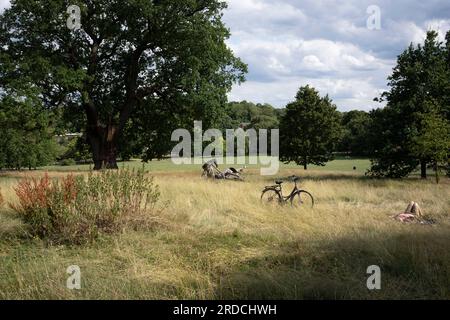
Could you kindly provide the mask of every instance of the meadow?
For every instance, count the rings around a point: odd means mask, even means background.
[[[166,160],[152,162],[144,167],[160,187],[162,212],[160,224],[152,230],[131,231],[102,237],[90,245],[76,246],[48,245],[42,240],[25,237],[26,227],[6,205],[0,211],[0,299],[431,299],[450,299],[450,180],[444,177],[438,186],[432,178],[424,182],[414,176],[403,180],[369,179],[363,175],[370,161],[362,159],[334,160],[325,167],[312,167],[306,171],[294,165],[283,165],[277,177],[261,177],[256,166],[250,166],[245,175],[245,182],[202,180],[198,165],[178,167]],[[315,195],[316,205],[313,209],[284,206],[264,206],[259,199],[264,186],[273,184],[274,178],[287,177],[293,174],[301,176],[301,186]],[[13,189],[19,179],[27,175],[39,176],[48,170],[50,177],[60,177],[69,172],[84,174],[90,166],[50,167],[31,172],[5,172],[0,174],[0,187],[7,203],[16,201]],[[420,203],[426,215],[437,222],[433,225],[406,224],[393,220],[391,216],[402,211],[411,200]],[[81,267],[82,290],[66,289],[67,269],[71,264]],[[368,290],[366,269],[370,264],[381,267],[381,290]],[[122,166],[141,167],[141,163],[134,161]],[[290,191],[292,183],[287,182],[283,190]]]

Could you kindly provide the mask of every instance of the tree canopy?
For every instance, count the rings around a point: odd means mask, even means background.
[[[215,0],[146,1],[142,0],[124,1],[115,0],[71,1],[69,5],[78,5],[81,10],[81,29],[69,31],[67,24],[69,2],[62,0],[17,0],[1,15],[0,36],[0,47],[4,49],[0,55],[0,85],[4,93],[24,97],[26,88],[33,88],[45,108],[50,109],[63,106],[68,113],[83,113],[82,121],[92,150],[95,168],[116,167],[116,158],[123,144],[139,132],[143,134],[138,141],[146,147],[148,156],[164,153],[169,146],[166,139],[168,132],[195,118],[207,119],[212,122],[217,121],[218,110],[224,106],[227,92],[231,89],[232,84],[243,80],[246,67],[224,43],[230,33],[222,22],[222,11],[227,5],[223,2]]]
[[[334,151],[341,135],[340,115],[328,96],[320,97],[318,92],[312,87],[306,86],[300,88],[296,96],[296,100],[287,105],[285,115],[281,118],[280,127],[280,152],[281,160],[287,162],[293,161],[299,165],[303,165],[306,170],[308,164],[323,165],[334,157],[332,153]]]
[[[388,84],[390,90],[381,97],[387,101],[387,105],[384,109],[373,111],[372,115],[374,119],[371,132],[376,135],[372,140],[375,153],[370,173],[377,176],[403,177],[411,173],[420,163],[422,177],[426,177],[426,169],[431,159],[426,153],[418,151],[412,142],[423,130],[423,118],[430,114],[437,115],[446,121],[450,121],[450,32],[447,33],[447,41],[446,46],[439,41],[437,32],[429,30],[424,44],[415,46],[411,44],[399,57]]]
[[[223,118],[221,128],[224,129],[230,129],[237,128],[243,125],[247,128],[262,129],[271,129],[278,128],[281,109],[277,109],[268,104],[257,104],[246,101],[242,101],[240,102],[230,102],[225,109],[225,114]]]
[[[412,138],[412,145],[410,146],[413,152],[419,157],[425,159],[429,159],[435,171],[436,182],[439,183],[440,166],[447,165],[450,158],[450,122],[435,113],[425,114],[421,122],[421,128],[417,135]]]
[[[370,135],[369,128],[372,120],[369,113],[364,111],[357,110],[353,110],[348,112],[343,112],[342,117],[343,135],[341,140],[338,146],[338,151],[345,152],[353,156],[368,156],[371,154],[368,145],[368,138]]]
[[[38,100],[32,99],[26,99],[22,101],[17,101],[11,97],[4,97],[0,102],[0,168],[19,169],[26,168],[30,169],[49,164],[56,159],[57,151],[57,146],[53,137],[54,133],[52,128],[54,119],[51,113],[41,107]]]

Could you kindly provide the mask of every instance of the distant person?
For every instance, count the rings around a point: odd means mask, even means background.
[[[239,178],[241,173],[243,172],[243,168],[236,170],[235,168],[229,167],[231,168],[226,169],[223,173],[225,177],[233,176]]]
[[[244,168],[236,169],[232,167],[228,168],[221,173],[216,174],[215,177],[217,179],[226,179],[231,177],[239,179],[241,178],[241,174],[244,170],[245,166]]]

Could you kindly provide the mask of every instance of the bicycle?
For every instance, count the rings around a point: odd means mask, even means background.
[[[305,190],[298,188],[297,183],[300,179],[299,177],[294,176],[290,177],[295,184],[295,186],[291,192],[288,196],[284,196],[282,191],[282,187],[283,181],[279,180],[275,181],[276,185],[272,186],[266,186],[262,192],[261,201],[271,204],[286,204],[289,200],[292,206],[305,206],[313,208],[314,204],[314,198],[311,193]]]

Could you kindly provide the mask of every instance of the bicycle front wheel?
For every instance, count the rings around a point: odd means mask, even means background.
[[[291,197],[291,205],[295,207],[299,207],[312,208],[314,207],[314,199],[312,195],[307,191],[304,190],[300,190]]]

